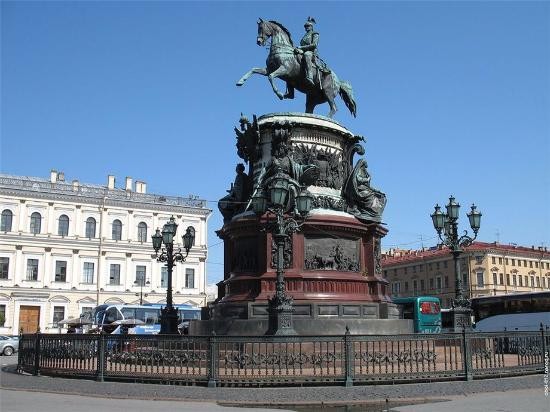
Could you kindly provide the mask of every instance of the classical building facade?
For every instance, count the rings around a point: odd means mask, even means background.
[[[550,290],[550,253],[547,248],[535,247],[524,247],[494,243],[475,242],[466,249],[460,260],[464,291],[470,297]],[[389,280],[393,297],[402,297],[420,295],[436,296],[440,298],[443,307],[450,307],[451,300],[455,295],[455,275],[452,257],[447,248],[436,247],[422,250],[391,250],[382,255],[382,265],[385,277]]]
[[[125,188],[115,188],[115,177],[109,175],[107,185],[83,184],[76,180],[67,183],[62,172],[51,171],[50,179],[4,175],[0,175],[0,334],[15,334],[22,329],[26,332],[35,331],[38,327],[44,332],[56,332],[60,330],[57,323],[61,319],[78,316],[101,303],[164,303],[166,298],[167,274],[164,264],[156,261],[151,241],[154,229],[162,227],[170,217],[174,216],[179,226],[175,241],[181,246],[181,237],[189,225],[196,229],[195,243],[186,261],[174,268],[173,281],[174,303],[187,303],[199,306],[206,306],[207,219],[211,212],[204,201],[192,196],[185,198],[146,194],[146,183],[126,177]]]

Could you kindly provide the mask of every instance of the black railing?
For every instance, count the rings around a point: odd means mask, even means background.
[[[35,374],[92,378],[99,380],[120,380],[150,382],[159,381],[182,384],[204,384],[209,386],[338,384],[349,386],[359,383],[387,383],[403,381],[466,380],[488,376],[507,376],[543,372],[545,355],[550,347],[548,336],[542,331],[536,332],[472,333],[418,334],[391,336],[352,335],[348,333],[338,336],[248,336],[244,337],[222,336],[122,335],[89,335],[29,334],[21,336],[17,370]]]

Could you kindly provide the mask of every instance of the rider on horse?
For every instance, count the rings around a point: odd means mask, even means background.
[[[308,18],[304,25],[306,32],[300,42],[300,47],[295,48],[295,54],[303,54],[302,64],[305,72],[305,81],[311,86],[315,86],[315,82],[313,76],[315,67],[318,67],[318,62],[317,47],[319,39],[319,34],[313,30],[313,24],[316,23],[314,18],[308,16]]]

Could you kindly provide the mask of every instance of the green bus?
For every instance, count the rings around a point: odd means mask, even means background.
[[[414,321],[414,333],[440,333],[442,324],[440,301],[440,298],[429,296],[416,296],[414,297],[408,297],[394,298],[393,302],[401,307],[402,315],[403,319],[410,319]]]

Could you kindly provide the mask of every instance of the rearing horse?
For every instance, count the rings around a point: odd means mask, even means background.
[[[306,95],[306,113],[312,113],[316,105],[328,102],[330,109],[328,116],[332,118],[336,111],[335,96],[339,94],[354,117],[356,116],[356,106],[351,85],[347,82],[339,80],[334,71],[324,72],[315,67],[315,86],[311,86],[306,82],[301,63],[302,55],[296,54],[290,34],[286,28],[276,21],[265,21],[259,18],[257,44],[262,47],[270,37],[271,39],[270,51],[266,61],[266,68],[253,68],[241,77],[236,86],[242,86],[247,79],[253,74],[260,74],[268,77],[274,92],[281,100],[285,98],[294,99],[294,90],[297,89]],[[278,90],[274,81],[276,77],[286,82],[287,91],[284,95]]]

